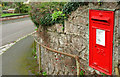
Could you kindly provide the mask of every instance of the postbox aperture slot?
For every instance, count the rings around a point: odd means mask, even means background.
[[[93,21],[97,23],[97,22],[100,23],[100,22],[103,23],[107,23],[108,24],[110,20],[110,18],[108,17],[102,17],[96,16],[92,16],[91,19]]]
[[[92,19],[93,21],[97,21],[107,23],[109,22],[106,20],[102,20],[96,19]]]

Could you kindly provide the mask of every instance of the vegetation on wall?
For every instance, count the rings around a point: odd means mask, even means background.
[[[56,23],[60,23],[64,24],[64,20],[68,18],[72,11],[74,11],[80,6],[86,5],[89,3],[85,2],[70,2],[66,3],[62,2],[46,2],[42,3],[31,3],[31,9],[30,13],[32,21],[33,21],[38,29],[39,25],[44,26],[51,26],[55,24]]]
[[[69,15],[70,15],[72,11],[74,11],[80,6],[87,5],[89,3],[85,2],[68,2],[63,8],[63,13]]]
[[[52,13],[54,13],[54,11],[61,11],[65,3],[63,2],[47,2],[41,3],[42,2],[38,3],[31,3],[31,11],[30,12],[31,18],[37,27],[38,29],[39,25],[44,26],[50,26],[56,23],[56,21],[52,19]]]

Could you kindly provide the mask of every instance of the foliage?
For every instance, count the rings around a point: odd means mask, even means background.
[[[13,3],[9,2],[2,2],[2,9],[5,10],[10,9],[8,8],[13,8]]]
[[[63,8],[63,13],[69,15],[70,15],[72,11],[74,11],[80,6],[87,5],[89,3],[85,2],[68,2]]]
[[[99,5],[100,6],[101,6],[103,2],[101,0],[97,0]]]
[[[107,75],[105,73],[101,73],[103,75]]]
[[[38,29],[39,25],[44,26],[50,26],[55,24],[56,23],[62,23],[64,26],[64,20],[68,18],[72,11],[74,11],[80,6],[86,5],[89,3],[85,2],[70,2],[66,3],[62,2],[46,2],[42,3],[31,3],[31,8],[30,15],[32,20],[35,24]]]
[[[32,54],[33,54],[35,59],[37,59],[36,51],[37,53],[36,48],[36,42],[34,42],[33,47],[33,49]]]
[[[45,16],[40,18],[39,22],[41,26],[50,26],[56,23],[54,22],[56,21],[52,21],[52,17],[51,14],[46,14]]]
[[[64,25],[64,21],[66,18],[65,13],[64,15],[62,11],[54,11],[54,13],[52,15],[52,21],[55,21],[55,23],[60,23]]]
[[[80,75],[84,76],[82,75],[84,75],[84,71],[82,69],[80,72]]]
[[[34,30],[37,31],[39,29],[37,28]]]
[[[54,13],[52,15],[52,21],[56,20],[55,21],[58,19],[63,19],[61,18],[65,19],[65,17],[66,19],[65,14],[64,15],[62,11],[54,11]]]
[[[42,73],[43,76],[47,76],[47,73],[46,72],[42,72]]]
[[[15,8],[15,12],[18,13],[28,13],[28,12],[30,8],[29,9],[29,5],[23,4],[23,2],[3,2],[2,4],[2,8],[3,10],[7,10],[11,8]]]
[[[46,2],[42,3],[31,3],[31,8],[30,15],[32,20],[35,24],[38,29],[39,25],[44,26],[50,26],[56,23],[58,23],[58,21],[53,20],[52,17],[52,13],[56,11],[57,13],[57,11],[61,11],[65,3],[63,2]],[[59,22],[61,22],[60,20]],[[58,18],[59,20],[59,17]]]
[[[15,12],[18,13],[28,13],[28,12],[30,9],[29,5],[23,4],[23,2],[18,2],[16,3]]]
[[[62,27],[62,30],[64,30],[64,27]]]

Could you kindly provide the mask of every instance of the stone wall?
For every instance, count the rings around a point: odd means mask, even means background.
[[[51,48],[59,51],[68,53],[76,55],[78,55],[80,60],[80,69],[84,71],[86,75],[87,74],[92,74],[94,71],[94,69],[93,69],[88,66],[89,62],[88,56],[89,56],[88,44],[89,40],[88,31],[88,12],[89,8],[98,8],[115,9],[117,5],[117,3],[103,3],[102,6],[98,6],[98,3],[89,3],[88,6],[80,6],[76,11],[72,12],[72,13],[68,19],[68,20],[65,21],[64,30],[62,28],[64,27],[60,24],[56,24],[51,27],[49,27],[43,31],[38,34],[40,34],[39,40],[40,38],[39,42]],[[76,75],[76,64],[75,59],[64,55],[58,54],[53,52],[49,52],[49,51],[42,47],[41,48],[42,67],[43,71],[46,71],[49,76],[49,74],[56,75]],[[115,28],[115,36],[114,49],[114,53],[113,60],[114,58],[113,64],[114,66],[112,67],[117,67],[118,61],[118,26],[116,23]],[[101,73],[95,70],[99,75]],[[116,13],[116,17],[117,17],[118,13]],[[38,45],[37,48],[38,50]],[[114,69],[113,70],[114,72]]]

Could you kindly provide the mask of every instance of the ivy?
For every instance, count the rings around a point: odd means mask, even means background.
[[[32,18],[31,19],[34,23],[37,28],[39,27],[39,23],[36,21],[36,17],[34,15],[30,17]]]
[[[63,8],[63,13],[69,15],[71,14],[71,12],[76,10],[79,6],[83,6],[89,4],[86,2],[68,2]]]
[[[55,24],[55,21],[52,21],[52,17],[51,14],[46,14],[45,16],[40,18],[39,22],[41,26],[50,26]]]
[[[65,20],[65,17],[66,19],[65,14],[64,15],[62,11],[54,11],[54,13],[52,15],[52,21],[56,20],[55,21],[58,19],[60,19],[64,18]]]
[[[44,27],[45,26],[50,26],[55,24],[56,23],[63,22],[60,20],[61,18],[59,20],[59,15],[57,20],[53,20],[52,17],[52,13],[54,16],[53,12],[56,11],[57,12],[58,10],[60,14],[60,9],[61,11],[63,7],[65,3],[66,2],[46,2],[42,3],[31,3],[31,8],[30,15],[32,20],[38,29],[39,25],[40,25]]]
[[[102,5],[102,1],[101,0],[97,0],[100,7]]]
[[[47,2],[43,3],[35,3],[31,5],[31,9],[30,14],[32,20],[35,24],[38,29],[39,25],[44,26],[51,26],[55,24],[56,23],[62,23],[64,26],[64,20],[68,18],[72,11],[75,11],[79,6],[83,6],[89,4],[86,2],[70,2],[66,3],[62,2]]]

